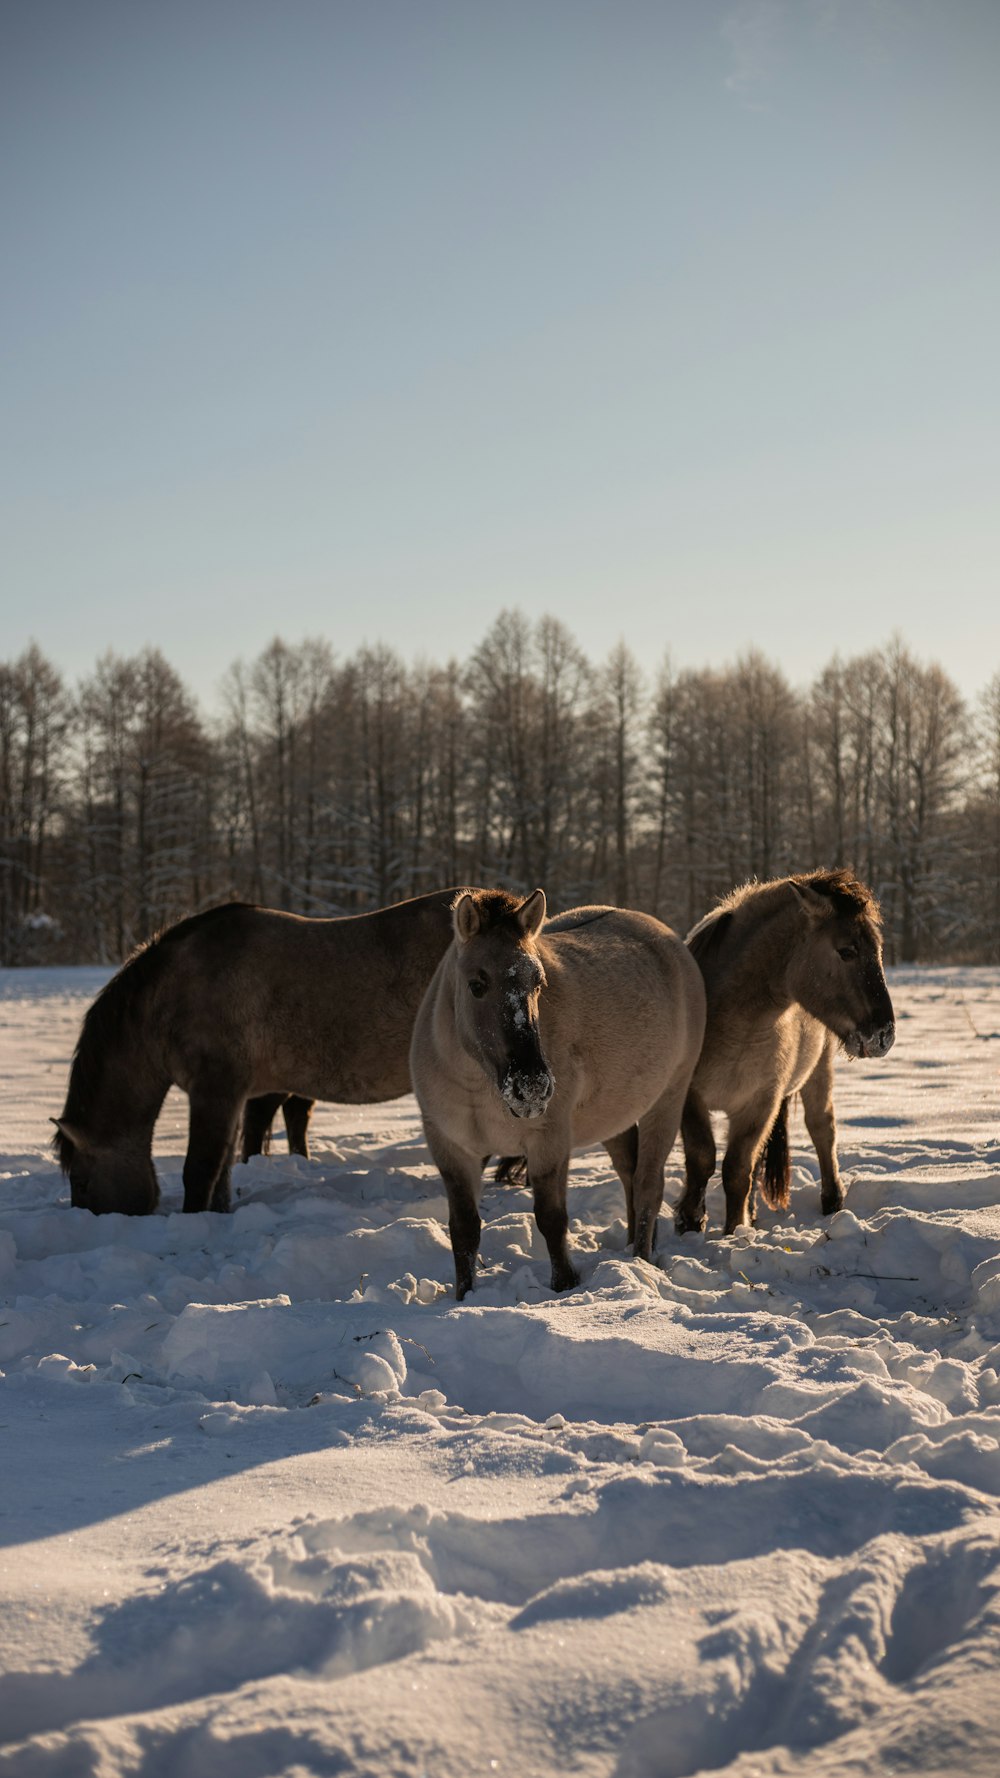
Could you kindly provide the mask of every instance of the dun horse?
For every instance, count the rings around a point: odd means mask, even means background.
[[[895,1039],[894,1015],[882,967],[879,909],[872,892],[845,870],[815,872],[738,888],[693,929],[686,940],[704,976],[708,1011],[704,1045],[681,1121],[688,1181],[675,1216],[678,1233],[705,1228],[705,1192],[717,1158],[709,1112],[724,1111],[730,1123],[722,1173],[726,1204],[725,1234],[753,1221],[755,1183],[773,1208],[787,1206],[790,1172],[787,1137],[788,1101],[800,1091],[806,1124],[820,1160],[822,1212],[827,1215],[843,1207],[844,1195],[837,1162],[833,1100],[833,1061],[838,1042],[850,1057],[884,1057]]]
[[[185,1211],[228,1210],[230,1167],[245,1101],[257,1095],[290,1093],[350,1103],[368,1103],[397,1097],[410,1089],[408,1051],[419,1002],[452,936],[453,888],[422,896],[373,913],[317,920],[233,902],[178,922],[133,956],[112,979],[86,1014],[71,1070],[65,1109],[57,1121],[56,1154],[70,1180],[72,1204],[100,1212],[149,1213],[157,1206],[158,1188],[150,1150],[155,1120],[171,1083],[183,1088],[190,1100],[189,1140],[183,1174]]]
[[[454,905],[455,940],[439,965],[416,1019],[410,1067],[428,1142],[447,1189],[458,1301],[471,1289],[481,1230],[479,1201],[484,1155],[524,1155],[536,1220],[550,1255],[552,1289],[562,1291],[579,1281],[567,1247],[567,1178],[571,1148],[604,1141],[624,1183],[636,1255],[649,1258],[662,1195],[664,1164],[676,1134],[703,1033],[706,1002],[700,972],[678,937],[650,915],[607,908],[576,909],[543,933],[546,899],[540,888],[523,901],[502,891],[463,892]]]

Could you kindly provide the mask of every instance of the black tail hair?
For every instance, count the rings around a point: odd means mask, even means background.
[[[525,1184],[527,1179],[527,1166],[525,1158],[519,1155],[500,1157],[494,1175],[494,1182],[520,1186]]]
[[[767,1204],[774,1209],[783,1209],[788,1207],[791,1170],[788,1131],[789,1098],[785,1097],[782,1101],[755,1168],[755,1182],[760,1188]]]

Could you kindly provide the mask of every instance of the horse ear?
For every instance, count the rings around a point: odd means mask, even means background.
[[[819,921],[829,916],[832,910],[830,899],[814,889],[811,885],[797,881],[791,877],[789,884],[799,898],[811,920]]]
[[[539,888],[529,895],[516,911],[516,919],[523,933],[527,936],[533,938],[539,933],[546,917],[546,897],[543,889]]]
[[[86,1149],[87,1143],[85,1136],[81,1130],[76,1126],[54,1117],[48,1120],[53,1123],[62,1137],[71,1143],[75,1149],[82,1151]]]
[[[465,943],[472,939],[480,930],[481,923],[478,905],[470,893],[466,892],[455,902],[453,910],[453,924],[455,933],[460,942]]]

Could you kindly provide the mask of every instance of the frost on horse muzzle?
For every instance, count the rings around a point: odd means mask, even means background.
[[[530,1119],[542,1116],[554,1092],[555,1084],[551,1071],[547,1068],[526,1070],[521,1068],[509,1067],[500,1082],[501,1095],[509,1110],[517,1117]]]

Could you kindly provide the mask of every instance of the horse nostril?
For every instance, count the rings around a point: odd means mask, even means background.
[[[501,1094],[510,1109],[520,1116],[537,1117],[543,1112],[554,1092],[554,1080],[550,1072],[512,1072],[505,1075],[500,1083]]]

